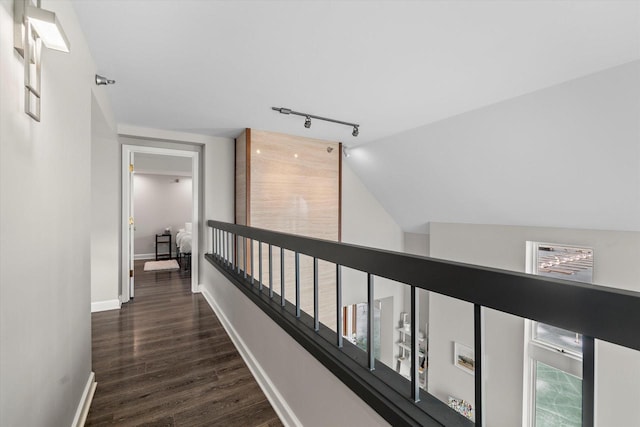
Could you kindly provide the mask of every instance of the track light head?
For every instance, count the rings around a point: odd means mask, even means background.
[[[305,123],[304,122],[304,127],[308,129],[309,128],[311,127],[311,118],[308,116],[306,116]]]
[[[350,152],[349,148],[343,145],[342,151],[345,158],[351,157],[350,156]]]
[[[103,76],[96,74],[95,77],[95,81],[96,85],[105,85],[114,84],[116,83],[115,80],[111,80]]]
[[[352,135],[355,137],[357,137],[359,134],[359,130],[358,126],[354,126],[353,129]]]

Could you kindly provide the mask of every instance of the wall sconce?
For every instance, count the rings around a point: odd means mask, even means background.
[[[70,52],[70,44],[54,12],[41,9],[41,0],[14,0],[14,46],[16,50],[24,59],[25,109],[25,113],[35,120],[40,122],[41,84],[41,53],[42,45],[50,49],[66,52]]]

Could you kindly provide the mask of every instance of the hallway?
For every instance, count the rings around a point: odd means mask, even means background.
[[[280,421],[215,315],[203,297],[190,291],[190,274],[183,271],[143,272],[144,261],[136,261],[135,269],[136,285],[135,301],[123,305],[122,309],[92,314],[92,362],[98,384],[86,425],[108,425],[131,426],[143,425],[166,426],[281,426]]]

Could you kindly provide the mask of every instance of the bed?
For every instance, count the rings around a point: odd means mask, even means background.
[[[185,223],[185,228],[179,229],[176,238],[176,248],[177,260],[179,264],[182,269],[189,270],[191,264],[192,242],[192,224],[188,222],[189,223]]]

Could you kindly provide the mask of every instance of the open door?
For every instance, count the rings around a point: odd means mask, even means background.
[[[182,150],[171,148],[164,148],[148,146],[138,146],[124,144],[122,148],[122,171],[121,178],[122,186],[121,259],[121,300],[124,304],[134,297],[134,243],[135,229],[134,202],[134,153],[145,154],[153,154],[169,156],[187,157],[191,159],[192,169],[192,217],[193,231],[192,236],[191,279],[191,292],[199,292],[198,274],[199,262],[199,240],[201,229],[199,214],[199,181],[200,177],[199,168],[199,152]]]
[[[135,229],[134,204],[133,200],[134,194],[134,159],[135,153],[130,151],[129,156],[129,164],[128,183],[130,191],[128,196],[129,198],[128,208],[129,212],[128,223],[129,230],[128,237],[128,251],[129,255],[128,257],[129,277],[128,283],[129,289],[129,296],[131,299],[135,297],[134,282],[134,241]]]
[[[133,196],[134,175],[134,151],[123,149],[122,156],[122,232],[121,270],[122,272],[121,279],[121,299],[122,303],[128,302],[134,295],[134,232],[135,228]]]

